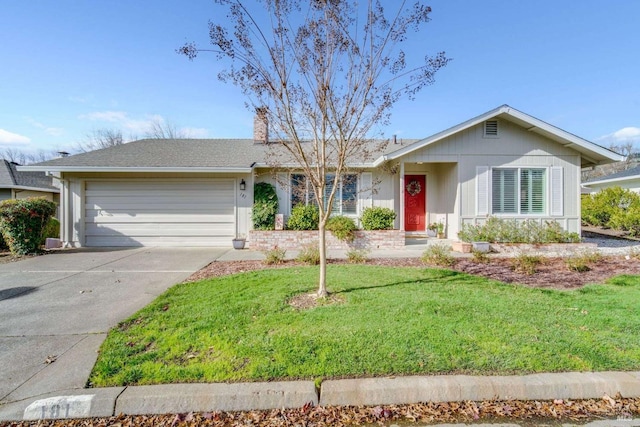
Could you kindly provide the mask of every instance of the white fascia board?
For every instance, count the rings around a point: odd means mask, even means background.
[[[622,161],[626,158],[604,147],[598,145],[582,138],[545,122],[541,120],[519,111],[510,107],[506,107],[504,113],[532,125],[534,128],[538,128],[554,135],[566,141],[570,144],[574,144],[578,146],[593,152],[612,161]],[[529,129],[534,131],[536,129]]]
[[[607,179],[606,179],[595,181],[586,182],[581,185],[587,186],[607,184],[617,182],[629,181],[634,180],[640,180],[640,175],[630,175],[630,176]]]
[[[17,190],[29,191],[33,191],[51,193],[59,193],[60,191],[59,189],[49,188],[32,187],[28,186],[13,185],[11,186],[7,186],[2,188],[9,188]]]
[[[251,173],[253,168],[249,167],[243,168],[222,168],[200,167],[89,167],[67,166],[17,166],[18,171],[32,171],[55,172],[148,172],[201,173]]]
[[[283,169],[301,169],[300,164],[283,164],[275,166],[264,163],[257,163],[253,166],[256,168],[260,168]],[[377,166],[375,162],[371,163],[355,163],[351,164],[351,163],[346,166],[349,168],[359,168],[357,169],[366,168],[374,168]],[[313,164],[311,167],[315,167]]]

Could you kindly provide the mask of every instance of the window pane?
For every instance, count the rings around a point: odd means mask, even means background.
[[[345,175],[342,179],[342,215],[357,215],[357,175]]]
[[[326,176],[325,197],[324,195],[325,210],[335,181],[335,175],[329,174]],[[334,203],[332,209],[332,214],[340,214],[340,193],[338,189],[334,199]]]
[[[545,196],[545,169],[522,169],[520,173],[520,186],[521,196],[520,209],[522,214],[543,214],[545,210],[544,204]]]
[[[291,174],[291,206],[292,208],[301,203],[306,205],[306,199],[307,195],[306,188],[306,179],[305,175],[301,174]]]
[[[492,169],[492,207],[493,213],[517,213],[517,194],[516,189],[517,169]]]

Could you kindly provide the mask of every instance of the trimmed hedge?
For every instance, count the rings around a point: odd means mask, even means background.
[[[352,218],[345,216],[340,215],[338,216],[334,216],[329,219],[326,226],[327,230],[331,231],[335,237],[343,241],[350,242],[354,240],[355,236],[354,232],[358,229],[356,223]]]
[[[370,207],[364,209],[361,218],[362,225],[364,230],[380,230],[393,229],[394,221],[396,217],[396,213],[392,209],[381,207]]]
[[[11,200],[6,200],[0,203],[0,226],[5,241],[8,245],[11,252],[15,255],[23,255],[38,252],[41,245],[44,230],[51,216],[55,213],[56,207],[55,203],[42,198],[27,198],[29,199]]]
[[[319,226],[319,212],[317,207],[313,205],[305,205],[301,203],[295,206],[292,211],[287,223],[287,228],[291,230],[317,230]]]

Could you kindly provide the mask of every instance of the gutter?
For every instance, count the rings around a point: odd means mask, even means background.
[[[143,172],[160,172],[183,173],[206,173],[210,172],[219,173],[252,173],[253,167],[220,168],[204,167],[103,167],[69,166],[33,166],[20,166],[16,168],[20,171],[55,172],[128,172],[138,173]]]

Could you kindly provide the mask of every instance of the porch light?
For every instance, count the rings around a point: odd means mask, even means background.
[[[239,187],[241,191],[245,191],[246,189],[246,183],[244,179],[241,179],[241,181],[239,185]]]

